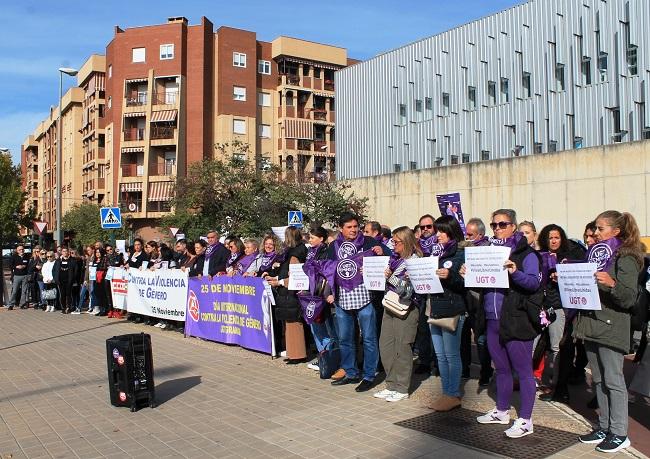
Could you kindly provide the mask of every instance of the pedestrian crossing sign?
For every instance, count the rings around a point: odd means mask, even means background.
[[[104,229],[117,229],[122,227],[122,223],[121,212],[119,207],[104,207],[100,209],[100,215],[101,227]]]
[[[288,214],[288,226],[292,226],[300,228],[303,226],[303,216],[302,211],[294,210],[296,211],[289,211]]]

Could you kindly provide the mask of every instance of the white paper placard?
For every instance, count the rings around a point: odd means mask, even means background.
[[[118,252],[122,254],[126,254],[126,241],[124,240],[116,240],[115,243],[115,247]]]
[[[469,247],[465,248],[465,264],[466,268],[465,281],[465,287],[492,288],[509,288],[509,279],[508,272],[504,265],[509,258],[511,249],[509,247],[495,246],[480,246],[478,247]]]
[[[562,307],[567,308],[587,310],[601,310],[601,304],[595,274],[597,270],[597,263],[568,263],[566,264],[559,264],[556,266],[558,277],[558,283]]]
[[[105,278],[107,280],[112,280],[114,275],[114,270],[115,268],[111,266],[112,267],[108,267]]]
[[[303,264],[299,263],[300,264],[289,264],[289,279],[288,290],[297,290],[295,291],[308,290],[309,288],[309,280],[308,276],[304,273],[303,268]]]
[[[89,268],[89,280],[92,281],[96,281],[96,279],[97,267],[91,266]]]
[[[386,256],[374,256],[372,257],[363,257],[363,279],[365,287],[369,290],[375,290],[384,291],[386,279],[385,276],[385,271],[388,266],[390,257]]]
[[[416,293],[421,294],[429,294],[442,293],[443,289],[439,277],[435,274],[438,268],[439,258],[435,256],[430,257],[416,258],[410,258],[405,260],[407,273]]]
[[[280,227],[273,227],[271,228],[273,232],[280,241],[283,242],[285,241],[285,232],[288,227],[289,226],[284,226]]]

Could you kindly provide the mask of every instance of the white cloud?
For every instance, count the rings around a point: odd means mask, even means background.
[[[14,164],[20,163],[21,146],[23,142],[34,130],[39,123],[48,116],[48,108],[45,107],[45,111],[33,112],[18,112],[7,114],[0,114],[0,147],[10,149]]]

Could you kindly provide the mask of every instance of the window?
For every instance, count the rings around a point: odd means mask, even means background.
[[[160,60],[166,60],[173,59],[174,57],[174,44],[162,44],[164,45],[160,45]]]
[[[550,140],[549,143],[549,147],[548,151],[551,152],[556,152],[557,150],[558,143],[554,140]]]
[[[476,87],[470,86],[468,86],[467,94],[468,96],[468,109],[471,110],[476,110],[477,106],[476,95]]]
[[[269,93],[260,92],[259,94],[258,92],[258,105],[261,106],[266,107],[270,107],[271,105],[271,94]]]
[[[608,54],[604,52],[600,52],[599,54],[598,65],[598,71],[601,83],[602,82],[607,81],[608,61]]]
[[[488,97],[488,102],[489,106],[493,106],[497,104],[496,95],[496,82],[494,81],[488,81],[487,87]]]
[[[258,73],[268,75],[272,74],[271,73],[271,63],[270,61],[262,60],[258,60]]]
[[[259,137],[264,138],[270,138],[271,136],[271,126],[266,124],[261,124],[259,127]]]
[[[405,125],[407,122],[407,109],[405,104],[400,104],[399,108],[400,124],[401,125]]]
[[[432,98],[428,97],[425,98],[425,103],[426,119],[431,119],[433,116],[433,105]]]
[[[293,106],[294,104],[293,92],[289,91],[286,94],[286,105],[289,106]]]
[[[556,88],[557,91],[564,91],[565,89],[565,68],[564,64],[557,63],[555,68],[555,72]]]
[[[458,155],[451,155],[451,165],[455,165],[459,164],[459,159]]]
[[[416,170],[417,168],[417,162],[415,161],[410,161],[409,164],[409,169],[412,170]]]
[[[443,116],[449,116],[450,112],[450,94],[443,91],[442,96]]]
[[[421,121],[423,117],[423,104],[422,100],[416,98],[415,103],[415,107],[417,119],[419,121]]]
[[[320,79],[321,77],[321,69],[319,68],[314,67],[314,73],[313,77],[317,79]]]
[[[508,103],[509,103],[510,99],[509,84],[509,79],[507,78],[501,78],[501,86],[500,84],[503,102]]]
[[[302,72],[303,76],[309,76],[310,70],[310,65],[307,64],[303,64]]]
[[[146,53],[145,48],[133,48],[132,51],[132,62],[134,63],[145,62]]]
[[[237,86],[233,86],[233,100],[240,101],[246,101],[246,88],[244,87]]]
[[[399,164],[394,164],[393,172],[394,171],[396,173],[401,172],[401,165]]]
[[[237,52],[233,52],[233,66],[245,68],[246,66],[246,54]]]
[[[591,58],[584,56],[583,56],[581,64],[581,70],[583,82],[584,85],[591,85],[592,83],[591,68]]]
[[[111,78],[112,76],[112,65],[109,65],[108,68],[108,78]]]
[[[628,46],[626,56],[628,69],[628,73],[632,76],[638,75],[638,62],[637,58],[638,52],[638,46],[630,44]]]
[[[469,163],[470,161],[470,155],[465,153],[465,154],[462,155],[462,163]]]
[[[539,142],[535,142],[534,145],[534,152],[535,154],[539,154],[543,153],[543,144]]]
[[[621,142],[623,135],[621,131],[621,115],[620,110],[621,109],[617,108],[612,110],[613,130],[613,138],[615,142]]]
[[[583,147],[583,138],[581,137],[574,137],[573,146],[574,149],[579,149]]]
[[[233,133],[236,134],[246,134],[246,121],[242,119],[234,119],[233,122]]]
[[[531,80],[531,74],[528,72],[523,72],[522,77],[523,98],[528,98],[532,97]]]
[[[483,160],[485,161],[490,159],[490,151],[484,150],[482,150],[481,153],[481,160]]]

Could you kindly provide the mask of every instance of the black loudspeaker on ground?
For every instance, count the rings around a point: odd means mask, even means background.
[[[129,407],[133,412],[143,406],[155,407],[155,390],[153,374],[153,364],[151,338],[149,334],[141,333],[115,336],[106,340],[107,363],[110,401],[113,406],[122,407]]]

